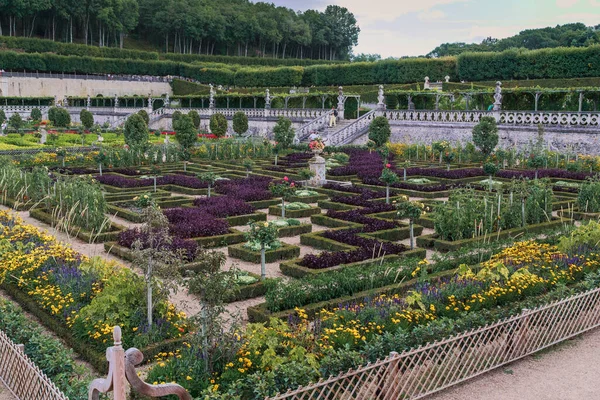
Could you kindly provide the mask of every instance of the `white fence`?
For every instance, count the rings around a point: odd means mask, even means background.
[[[273,397],[268,400],[353,400],[376,399],[380,400],[407,399],[419,399],[549,347],[587,331],[600,326],[600,287],[532,310],[524,310],[520,315],[399,354],[394,352],[387,358],[346,373]]]
[[[0,331],[0,380],[18,400],[69,400],[55,385],[24,353],[21,347],[12,342],[4,332]]]

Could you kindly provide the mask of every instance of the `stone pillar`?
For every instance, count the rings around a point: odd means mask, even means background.
[[[209,101],[209,109],[214,109],[215,107],[215,98],[214,100],[215,93],[214,88],[212,84],[210,84]]]
[[[427,75],[425,78],[424,86],[424,90],[428,90],[430,89],[430,85],[429,78]]]
[[[326,182],[326,162],[324,158],[320,156],[320,153],[315,153],[315,157],[309,160],[309,167],[312,172],[314,172],[314,176],[308,181],[309,186],[314,187],[319,187],[323,186]]]
[[[534,111],[537,112],[538,110],[538,105],[540,96],[541,98],[542,93],[540,92],[536,92],[535,95],[535,107]]]
[[[114,110],[116,111],[117,107],[118,109],[119,103],[118,96],[116,95],[115,94],[113,105]]]
[[[147,106],[149,115],[151,112],[152,114],[153,108],[153,100],[151,96],[149,96],[148,99],[148,104]]]
[[[449,83],[450,79],[450,76],[446,75],[448,76],[445,76],[445,82],[448,83]]]
[[[163,103],[163,107],[165,108],[169,107],[170,103],[170,98],[168,93],[167,93]]]
[[[87,97],[86,109],[89,111],[91,107],[91,97],[89,94]]]
[[[584,95],[582,91],[580,91],[579,94],[579,103],[578,112],[581,113],[582,111]]]
[[[338,92],[338,98],[337,96],[338,103],[337,105],[338,117],[341,120],[345,119],[344,118],[344,109],[345,97],[343,93],[343,87],[339,85]]]

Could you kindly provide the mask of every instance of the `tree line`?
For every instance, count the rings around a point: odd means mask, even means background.
[[[248,0],[45,0],[1,0],[0,5],[0,35],[27,37],[39,37],[63,42],[123,48],[125,37],[130,36],[150,43],[161,51],[185,54],[225,55],[232,56],[340,60],[349,59],[353,45],[357,45],[360,29],[353,14],[343,7],[330,5],[323,12],[312,10],[297,12],[291,9],[261,2],[252,3]]]
[[[600,25],[592,26],[587,26],[582,23],[574,23],[551,27],[523,30],[518,34],[501,40],[490,37],[486,38],[480,43],[467,44],[463,42],[449,43],[442,44],[427,54],[427,57],[433,57],[456,56],[466,52],[499,52],[513,48],[525,48],[531,50],[547,48],[566,47],[585,47],[600,43]]]

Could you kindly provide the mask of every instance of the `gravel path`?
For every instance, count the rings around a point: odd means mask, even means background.
[[[438,394],[427,397],[428,400],[548,400],[587,400],[600,399],[600,385],[598,378],[600,371],[600,328],[557,346],[549,350],[513,363]]]
[[[0,382],[0,400],[15,400],[15,397],[8,391],[4,385]]]

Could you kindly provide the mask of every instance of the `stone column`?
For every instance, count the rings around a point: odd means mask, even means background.
[[[536,92],[534,96],[535,96],[535,107],[534,111],[537,112],[538,110],[538,105],[540,96],[541,98],[542,93],[540,92]]]
[[[338,92],[338,98],[337,96],[338,103],[337,105],[338,117],[341,120],[345,119],[344,118],[344,109],[345,97],[343,93],[343,87],[339,85]]]
[[[209,99],[209,110],[208,114],[209,116],[213,115],[215,106],[215,101],[214,97],[215,93],[214,88],[212,84],[210,84]]]
[[[501,111],[502,107],[502,93],[501,95],[502,90],[501,86],[502,84],[499,80],[496,84],[494,99],[495,101],[493,107],[493,111]]]
[[[579,103],[578,112],[581,113],[582,111],[584,96],[584,94],[581,90],[579,93]]]
[[[87,97],[86,109],[89,111],[91,107],[91,97],[89,94]]]
[[[148,99],[148,104],[147,106],[149,115],[151,112],[152,114],[153,108],[153,100],[151,96],[149,96]]]
[[[320,156],[320,153],[315,153],[315,156],[309,162],[309,167],[312,172],[314,172],[314,176],[308,181],[309,186],[314,187],[319,187],[323,186],[326,182],[326,162],[324,158]]]

